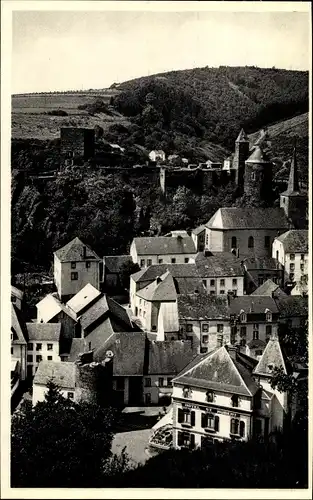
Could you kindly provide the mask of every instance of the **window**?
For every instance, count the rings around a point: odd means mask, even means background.
[[[141,259],[140,262],[140,267],[144,267],[145,265],[145,259]]]
[[[233,395],[231,398],[231,402],[233,407],[239,407],[239,399],[238,395]]]
[[[208,347],[200,347],[200,354],[204,354],[208,352]]]
[[[42,344],[41,343],[37,343],[36,346],[36,351],[40,351],[42,348]]]
[[[247,328],[246,326],[242,326],[241,328],[240,326],[240,336],[242,337],[246,337],[247,332]]]
[[[301,260],[303,261],[305,256],[303,255],[305,254],[301,254]]]
[[[253,328],[256,330],[260,329],[259,328],[259,324],[253,324]]]
[[[266,320],[267,322],[271,322],[272,320],[272,315],[271,311],[267,310],[266,311]]]
[[[231,291],[233,292],[232,293],[233,297],[236,297],[237,295],[237,290],[235,289]]]
[[[302,273],[304,270],[304,264],[300,264],[300,269]]]
[[[28,350],[33,350],[33,343],[28,343]]]
[[[188,387],[184,387],[183,390],[183,397],[186,398],[190,398],[192,393],[192,390]]]
[[[264,246],[265,248],[269,248],[270,246],[270,238],[269,236],[265,236],[264,241]]]
[[[14,348],[12,347],[11,347],[11,354],[12,356],[14,352]]]
[[[147,266],[151,266],[152,264],[152,259],[147,259]]]
[[[277,249],[276,254],[276,260],[279,261],[279,252]]]
[[[117,377],[116,382],[116,390],[120,390],[123,391],[124,389],[124,377]]]
[[[232,418],[230,422],[230,433],[236,435],[240,434],[239,433],[239,419]]]
[[[254,239],[251,235],[248,239],[248,248],[254,248]]]
[[[165,378],[161,377],[159,379],[159,387],[163,387],[164,385],[164,379]]]
[[[295,254],[290,254],[290,260],[295,260]]]
[[[139,310],[139,316],[141,316],[141,307]]]
[[[246,339],[245,338],[241,338],[240,342],[240,346],[244,347],[246,344]]]
[[[67,394],[67,398],[70,399],[74,399],[74,393],[72,392],[68,392]]]
[[[91,267],[91,262],[87,261],[85,264],[85,265],[87,269]]]
[[[232,328],[231,331],[230,342],[233,346],[236,342],[236,333],[237,335],[236,327]]]
[[[184,261],[185,263],[189,263],[189,258],[185,258]]]
[[[208,242],[209,239],[207,234],[206,237],[206,245],[208,245],[209,241]]]
[[[258,340],[259,338],[259,332],[258,330],[254,330],[253,333],[253,340]]]
[[[188,333],[193,332],[193,325],[191,324],[187,324],[186,326],[186,330]]]
[[[157,330],[157,326],[156,325],[152,325],[152,326],[151,330],[154,331],[156,331]]]
[[[222,324],[217,324],[217,332],[219,333],[223,333],[224,329],[224,325]]]
[[[224,287],[225,285],[225,279],[220,279],[220,287]]]
[[[53,357],[51,356],[47,356],[47,360],[50,361],[52,361]]]
[[[210,286],[215,286],[215,281],[216,280],[212,279],[210,281]]]
[[[178,411],[178,423],[193,426],[195,425],[195,411],[185,410],[179,408]]]
[[[266,341],[268,341],[271,336],[272,332],[272,325],[266,325]]]
[[[255,353],[256,356],[262,356],[263,351],[261,350],[256,350]]]
[[[295,269],[295,265],[296,264],[292,263],[290,265],[290,272],[293,272]]]
[[[176,258],[171,258],[171,263],[174,264],[176,263]]]
[[[220,290],[220,294],[225,294],[225,291],[224,290]]]
[[[202,282],[205,288],[207,287],[207,280],[203,279]]]
[[[217,346],[221,347],[223,344],[223,335],[217,335]]]
[[[194,448],[195,442],[195,438],[194,434],[192,434],[184,432],[178,432],[178,446],[183,447]]]
[[[145,404],[147,405],[151,404],[151,393],[146,393],[145,396]]]
[[[144,319],[146,316],[146,311],[144,309],[143,314]]]
[[[202,326],[202,332],[208,332],[209,326],[207,323],[203,323]]]
[[[47,345],[47,350],[49,351],[53,350],[53,344],[49,343]]]
[[[255,180],[255,172],[251,172],[251,180]]]
[[[233,248],[237,248],[237,238],[233,236],[231,240],[231,247]]]
[[[33,355],[29,355],[28,353],[27,358],[27,362],[28,362],[32,363],[33,361]]]
[[[163,263],[163,259],[158,259],[158,263],[161,264]]]
[[[187,336],[187,341],[193,342],[191,341],[193,341],[193,337],[191,336]]]
[[[289,275],[289,279],[290,281],[294,281],[294,273],[290,273]]]
[[[206,394],[206,401],[209,402],[214,402],[215,398],[215,393],[214,395],[213,391],[207,391]]]
[[[36,358],[36,362],[38,363],[42,361],[42,356],[41,355],[37,355]]]
[[[76,269],[76,262],[71,262],[71,269]]]
[[[208,343],[208,335],[203,335],[202,338],[202,342],[204,343]]]
[[[151,387],[151,378],[145,378],[145,387]]]
[[[90,341],[89,343],[88,348],[89,352],[92,348],[92,345]]]
[[[211,296],[215,295],[215,291],[213,290],[211,290],[210,293]]]
[[[73,281],[78,280],[78,273],[76,272],[72,272],[71,275],[71,280]]]
[[[169,378],[168,376],[167,381],[167,386],[172,387],[172,378]]]
[[[232,286],[235,286],[233,287],[237,286],[237,279],[235,278],[233,279],[232,280]]]

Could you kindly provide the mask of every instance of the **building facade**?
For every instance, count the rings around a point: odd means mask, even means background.
[[[278,237],[274,240],[272,248],[272,256],[284,267],[284,283],[295,283],[302,286],[304,290],[308,285],[308,230],[289,230]]]
[[[185,237],[179,236],[155,237],[150,237],[134,238],[130,248],[130,254],[134,263],[136,263],[142,268],[158,264],[180,264],[193,262],[196,255],[196,249],[193,241],[190,236]]]
[[[34,377],[39,365],[43,361],[50,361],[59,362],[61,361],[59,349],[59,344],[61,332],[61,324],[57,323],[26,323],[28,333],[27,356],[27,377]]]

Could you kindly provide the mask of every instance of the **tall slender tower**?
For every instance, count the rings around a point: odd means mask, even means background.
[[[245,132],[242,128],[236,140],[235,145],[235,150],[232,167],[236,170],[236,174],[235,181],[236,179],[236,184],[240,193],[243,193],[244,184],[245,161],[246,161],[249,155],[249,141]]]
[[[251,154],[245,163],[244,186],[244,191],[247,196],[251,196],[257,204],[264,201],[270,201],[272,196],[272,164],[266,153],[262,150],[260,146],[256,146]]]
[[[305,229],[307,224],[306,218],[307,194],[300,190],[299,181],[297,160],[296,143],[295,142],[291,164],[287,190],[280,194],[280,207],[284,209],[286,215],[296,229]]]

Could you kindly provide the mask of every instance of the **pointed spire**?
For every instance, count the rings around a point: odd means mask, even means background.
[[[236,144],[238,142],[249,142],[249,140],[243,128],[242,128],[236,140]]]
[[[299,192],[299,184],[298,171],[296,153],[296,138],[294,142],[294,147],[292,160],[291,163],[290,172],[287,190],[288,193]]]

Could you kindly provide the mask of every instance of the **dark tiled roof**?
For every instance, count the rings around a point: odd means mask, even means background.
[[[244,272],[241,266],[241,261],[236,257],[232,254],[228,252],[220,252],[210,256],[201,258],[200,257],[196,260],[196,264],[199,277],[203,278],[207,277],[230,276],[243,276]]]
[[[203,232],[204,230],[205,232],[205,225],[202,225],[192,230],[192,233],[196,235],[197,235]]]
[[[230,301],[230,314],[240,314],[241,309],[247,314],[251,313],[256,314],[264,314],[266,309],[269,309],[273,314],[278,313],[278,309],[274,298],[268,296],[248,295],[243,296],[239,296],[234,298]]]
[[[100,362],[104,360],[106,356],[106,352],[110,350],[114,353],[113,362],[113,376],[122,376],[143,375],[145,343],[145,334],[140,332],[128,332],[126,333],[115,333],[104,343],[102,347],[96,350],[94,354],[94,359],[96,362]]]
[[[308,298],[300,296],[289,296],[285,297],[279,297],[275,298],[276,303],[280,313],[281,318],[304,317],[308,317]]]
[[[202,294],[178,295],[177,299],[178,307],[178,312],[179,318],[190,319],[225,319],[229,318],[229,314],[228,301],[227,297],[219,296],[211,296],[204,293]]]
[[[61,323],[26,323],[26,325],[28,332],[29,341],[51,341],[58,342],[60,337],[61,331]]]
[[[148,341],[148,349],[149,357],[147,374],[178,374],[196,356],[196,352],[191,342],[178,340],[180,341]]]
[[[107,303],[109,308],[110,316],[111,319],[123,326],[124,331],[129,331],[133,329],[133,327],[131,321],[127,312],[126,309],[113,299],[111,297],[107,296]]]
[[[77,237],[60,249],[55,252],[55,254],[61,262],[78,261],[85,261],[86,259],[95,260],[100,260],[96,253],[87,245],[82,242],[78,237]],[[86,257],[83,256],[83,252],[84,246],[86,249]]]
[[[281,270],[284,268],[283,267],[275,258],[271,257],[251,257],[249,258],[245,258],[244,261],[244,266],[245,266],[247,270]]]
[[[195,278],[175,278],[176,288],[176,289],[179,294],[188,294],[195,293],[197,289],[198,293],[205,293],[206,290],[201,279]]]
[[[192,367],[183,371],[184,372],[176,377],[175,382],[182,384],[187,385],[236,394],[248,396],[254,395],[258,388],[252,378],[250,371],[240,359],[234,360],[229,354],[225,347],[221,347],[204,356],[199,362]]]
[[[76,379],[76,365],[71,362],[63,362],[45,361],[40,362],[33,381],[33,384],[46,385],[51,378],[60,388],[75,389]]]
[[[190,236],[186,237],[179,237],[146,237],[134,238],[133,242],[134,241],[138,255],[160,255],[183,254],[189,254],[196,253],[194,242]]]
[[[265,342],[259,339],[253,339],[247,344],[250,349],[254,349],[260,347],[265,347]]]
[[[108,313],[109,309],[106,296],[101,296],[97,301],[80,316],[80,322],[83,329],[90,328],[92,324],[99,320],[103,316]]]
[[[283,243],[284,249],[286,253],[308,253],[308,230],[289,230],[275,239]]]
[[[94,324],[99,322],[103,317],[103,321],[109,317],[112,325],[116,326],[117,331],[129,331],[133,329],[130,319],[125,308],[123,307],[114,300],[107,296],[103,295],[93,304],[80,316],[80,320],[82,328],[90,330]]]
[[[265,296],[272,296],[272,293],[278,289],[280,287],[270,279],[268,279],[250,295]]]
[[[120,272],[123,265],[128,263],[132,263],[132,258],[128,255],[115,255],[113,256],[104,256],[103,258],[104,266],[105,266],[108,273],[116,274]]]
[[[87,351],[86,340],[83,338],[73,338],[71,344],[71,346],[68,361],[71,362],[75,362],[77,359],[79,354]]]
[[[158,278],[154,281],[144,288],[139,290],[137,293],[138,296],[143,298],[148,301],[176,301],[177,294],[173,278],[169,272],[166,272],[165,274]]]
[[[226,208],[220,208],[211,218],[206,225],[206,227],[214,229],[262,229],[289,229],[289,223],[282,208],[251,208],[229,207]]]
[[[268,375],[272,373],[273,368],[278,367],[276,368],[282,367],[287,374],[287,363],[279,343],[278,339],[270,339],[267,344],[263,353],[259,361],[254,370],[255,375]]]
[[[19,311],[11,302],[11,330],[13,334],[13,343],[16,344],[26,344],[27,340],[27,331],[24,324]]]

